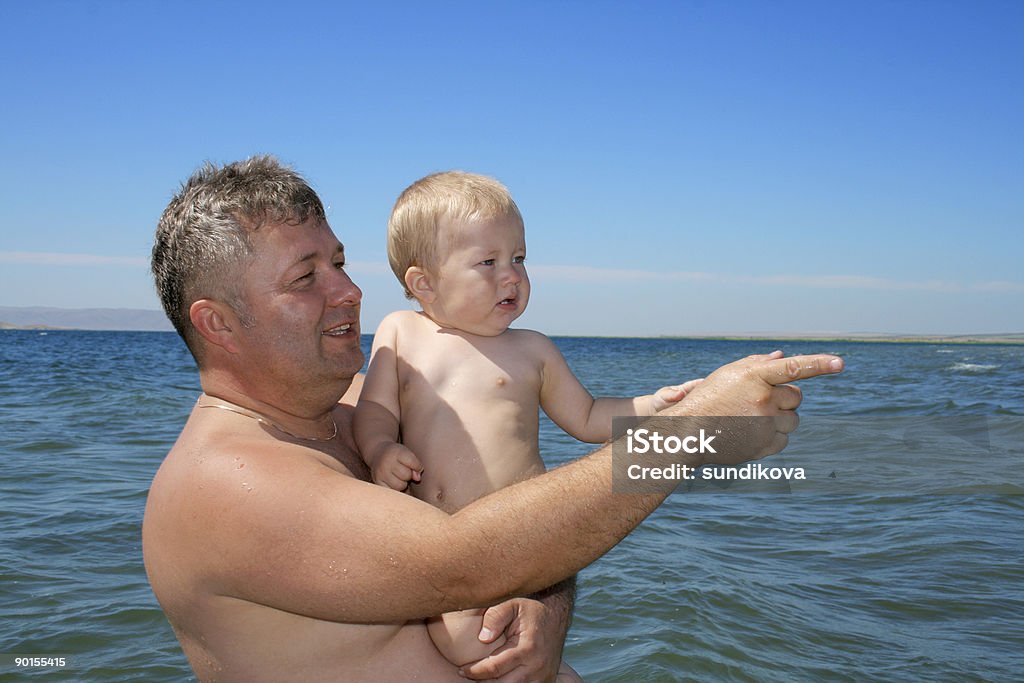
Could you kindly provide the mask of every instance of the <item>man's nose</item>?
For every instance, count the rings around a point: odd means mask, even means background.
[[[362,294],[360,289],[343,269],[336,269],[330,283],[331,287],[330,292],[330,301],[331,305],[356,305],[361,302]]]

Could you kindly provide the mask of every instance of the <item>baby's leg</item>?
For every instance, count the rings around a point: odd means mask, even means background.
[[[560,664],[559,670],[556,676],[556,683],[584,683],[583,680],[576,671],[571,668],[563,659]]]
[[[428,631],[434,644],[447,660],[456,665],[460,666],[482,659],[504,644],[507,638],[502,634],[492,643],[482,643],[478,638],[481,628],[484,609],[472,609],[448,613],[429,619],[427,623]]]

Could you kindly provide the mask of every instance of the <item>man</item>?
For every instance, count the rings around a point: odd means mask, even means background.
[[[319,198],[299,176],[270,158],[259,157],[220,168],[205,166],[187,182],[162,215],[153,252],[153,269],[163,306],[198,362],[203,394],[152,484],[143,529],[144,554],[150,581],[200,681],[459,681],[459,672],[434,650],[422,621],[430,615],[505,601],[484,623],[509,635],[509,650],[466,670],[474,677],[505,675],[504,680],[546,680],[554,675],[568,619],[559,591],[540,602],[520,599],[567,579],[617,543],[664,499],[666,493],[625,495],[612,492],[611,448],[480,499],[451,516],[416,499],[372,484],[351,438],[351,412],[363,358],[359,342],[360,291],[344,272],[344,250],[327,223]],[[719,369],[667,415],[765,415],[779,418],[779,426],[742,454],[747,459],[780,450],[794,426],[800,391],[786,382],[842,369],[840,360],[826,355],[785,359],[776,354],[745,359]],[[702,465],[699,454],[686,463]]]

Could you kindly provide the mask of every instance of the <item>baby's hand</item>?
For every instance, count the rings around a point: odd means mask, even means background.
[[[405,491],[410,482],[420,482],[423,466],[415,454],[403,445],[396,443],[389,443],[376,452],[372,461],[372,478],[375,483],[399,491]]]
[[[697,386],[703,381],[703,377],[685,382],[681,385],[663,387],[653,394],[651,402],[653,411],[656,413],[680,401]]]

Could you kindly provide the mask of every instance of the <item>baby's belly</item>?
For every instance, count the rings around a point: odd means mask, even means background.
[[[536,446],[536,440],[524,441],[521,436],[506,430],[498,430],[485,437],[471,438],[468,434],[448,433],[448,438],[443,438],[444,432],[435,429],[433,433],[442,438],[434,438],[430,444],[406,444],[419,457],[424,467],[420,483],[410,487],[411,492],[418,498],[450,513],[489,493],[544,472],[544,466]]]
[[[473,399],[452,395],[420,401],[410,400],[403,404],[403,441],[419,458],[423,466],[421,482],[411,488],[414,495],[448,512],[452,512],[489,493],[543,472],[544,466],[539,455],[537,442],[538,420],[536,404],[526,408],[527,399],[506,400],[476,393]]]
[[[415,496],[449,513],[453,513],[477,499],[511,484],[544,473],[544,466],[538,457],[534,462],[524,463],[518,466],[502,472],[485,471],[474,463],[458,462],[453,466],[425,465],[421,483],[410,486],[410,492]]]

